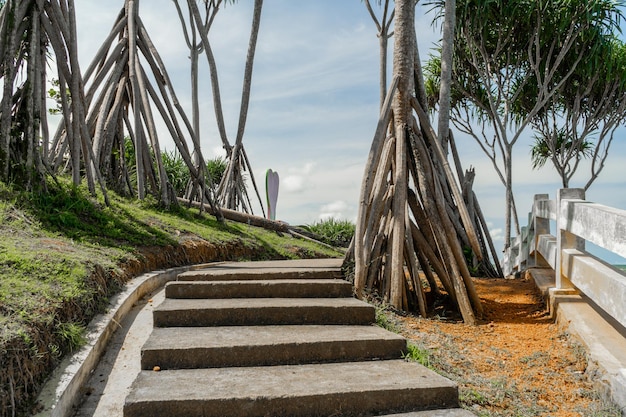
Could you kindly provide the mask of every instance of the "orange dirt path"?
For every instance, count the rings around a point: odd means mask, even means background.
[[[394,316],[401,333],[426,352],[430,367],[459,383],[461,402],[479,416],[545,416],[555,417],[594,416],[611,417],[620,415],[616,408],[600,398],[599,392],[586,373],[587,366],[586,353],[583,347],[556,325],[548,315],[541,297],[532,280],[522,279],[509,280],[475,278],[476,287],[483,304],[484,316],[478,326],[467,326],[457,319],[441,317],[446,314],[442,309],[439,317],[427,319],[414,316]]]

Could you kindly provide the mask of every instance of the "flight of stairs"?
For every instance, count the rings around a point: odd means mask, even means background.
[[[154,312],[154,331],[142,349],[141,370],[124,405],[124,417],[188,416],[374,416],[467,417],[473,414],[458,408],[458,392],[455,384],[420,365],[401,359],[407,345],[404,338],[373,325],[375,318],[375,307],[353,298],[351,284],[339,278],[337,268],[304,268],[310,264],[296,261],[248,263],[184,273],[166,286],[166,299]]]

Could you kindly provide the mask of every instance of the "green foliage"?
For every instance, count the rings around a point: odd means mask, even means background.
[[[480,275],[480,266],[475,264],[475,257],[471,247],[463,247],[463,252],[470,275],[475,277]]]
[[[534,143],[531,149],[531,157],[533,169],[544,167],[547,161],[554,157],[558,159],[568,154],[575,153],[577,158],[587,158],[592,156],[593,152],[593,143],[584,140],[580,143],[576,142],[564,132],[564,129],[555,129],[553,137],[549,138],[535,134]]]
[[[355,233],[355,224],[347,220],[335,220],[334,218],[330,218],[302,227],[306,230],[318,236],[324,243],[337,247],[348,247]]]
[[[452,107],[471,107],[470,113],[476,120],[493,122],[491,113],[503,113],[514,110],[510,122],[519,123],[524,114],[535,108],[539,95],[538,85],[554,90],[560,81],[566,78],[572,69],[590,76],[607,67],[617,67],[621,65],[605,62],[605,57],[610,56],[606,49],[615,39],[622,17],[622,10],[614,0],[580,0],[574,1],[552,0],[541,2],[529,0],[456,0],[456,38],[454,54]],[[426,85],[431,109],[438,99],[438,79],[440,72],[440,58],[436,55],[425,65]],[[428,3],[436,12],[436,20],[443,17],[445,2],[441,0],[433,0]],[[536,80],[536,74],[554,73],[554,78],[547,80]],[[556,48],[564,48],[564,56],[557,58],[550,52]],[[565,90],[574,83],[565,83]],[[504,106],[508,99],[512,105]]]
[[[120,184],[108,182],[107,186],[116,191],[125,195],[132,195],[137,189],[137,172],[135,150],[134,144],[129,136],[125,136],[122,140],[120,147],[121,149],[114,148],[112,154],[115,160],[119,160],[122,165],[126,168],[128,177],[127,176],[128,183],[126,183],[125,179],[120,179]],[[133,191],[129,193],[128,187]]]
[[[466,389],[461,391],[460,396],[460,400],[462,404],[471,405],[476,404],[485,406],[490,404],[489,399],[482,393],[474,389]]]
[[[162,152],[162,158],[165,170],[169,181],[175,192],[178,197],[183,197],[190,180],[191,176],[189,169],[179,152],[175,150],[170,152],[166,150]]]
[[[220,157],[216,157],[216,158],[208,160],[206,164],[207,166],[207,171],[212,181],[215,185],[219,184],[227,168],[227,161]]]
[[[187,188],[191,179],[191,174],[185,161],[177,150],[171,151],[164,150],[162,153],[162,159],[169,181],[178,197],[184,197]],[[219,184],[227,168],[227,163],[223,158],[217,157],[206,162],[207,174],[214,185]],[[132,152],[135,153],[133,148]]]
[[[575,69],[568,81],[554,98],[530,122],[537,133],[531,155],[534,169],[541,168],[550,160],[563,180],[563,186],[567,187],[582,158],[593,158],[592,167],[592,177],[600,171],[612,141],[615,128],[624,121],[626,104],[626,44],[608,35],[592,52],[584,50],[579,53],[586,57]],[[525,96],[536,94],[537,87],[532,83],[525,87]],[[524,114],[528,105],[520,112]],[[592,179],[585,187],[591,184]]]
[[[173,243],[171,239],[164,231],[134,217],[129,212],[129,208],[121,204],[112,204],[108,207],[100,200],[93,199],[85,187],[76,187],[68,182],[60,182],[55,187],[51,184],[47,193],[39,193],[25,194],[23,201],[28,202],[22,207],[41,222],[43,228],[54,233],[58,233],[75,240],[106,246],[116,247],[122,244],[129,245],[165,245]],[[121,199],[117,198],[117,202],[122,203]]]
[[[58,115],[62,114],[63,110],[62,105],[62,99],[60,87],[60,80],[53,78],[51,82],[52,87],[48,91],[48,97],[55,101],[55,107],[49,108],[48,111],[51,115]],[[66,88],[66,96],[68,100],[68,105],[72,104],[71,103],[70,91],[69,88]]]

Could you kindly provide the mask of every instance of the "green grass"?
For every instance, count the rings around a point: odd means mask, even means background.
[[[18,205],[25,213],[40,223],[42,231],[49,234],[58,235],[83,243],[90,243],[108,247],[146,245],[154,245],[161,246],[176,243],[167,229],[157,227],[156,223],[150,221],[151,212],[156,212],[157,206],[146,203],[137,203],[117,196],[111,192],[111,206],[106,206],[101,198],[92,198],[84,188],[78,188],[64,184],[49,193],[25,194],[20,198]]]
[[[159,269],[189,263],[186,259],[187,253],[177,249],[187,242],[195,242],[187,250],[194,250],[196,242],[216,248],[214,258],[201,261],[234,259],[234,253],[245,253],[248,259],[284,259],[302,257],[339,257],[341,253],[314,243],[243,224],[231,222],[218,223],[213,216],[200,215],[197,209],[175,206],[169,209],[161,208],[151,197],[142,202],[124,198],[110,192],[110,206],[105,205],[102,196],[92,197],[84,187],[74,187],[66,180],[60,179],[58,184],[54,182],[47,183],[48,193],[28,193],[0,184],[0,366],[20,371],[0,373],[0,392],[10,392],[11,386],[19,388],[20,397],[16,400],[24,407],[24,398],[34,395],[37,386],[63,356],[80,348],[84,343],[84,329],[89,320],[107,307],[109,297],[119,291],[125,281],[151,265]],[[11,410],[11,403],[6,396],[0,396],[0,410]],[[145,257],[152,256],[150,265]]]
[[[293,258],[299,255],[313,255],[338,256],[339,254],[312,243],[279,236],[275,233],[238,223],[219,223],[211,216],[199,216],[197,211],[177,206],[167,211],[149,202],[138,202],[111,195],[111,205],[107,208],[101,199],[90,197],[86,190],[65,184],[55,189],[48,196],[2,190],[6,198],[0,205],[0,299],[1,311],[9,317],[21,321],[39,320],[47,325],[54,320],[49,315],[66,302],[95,303],[94,309],[99,303],[93,300],[103,293],[108,295],[119,287],[118,283],[111,283],[111,289],[96,288],[84,281],[97,265],[110,272],[119,273],[119,264],[125,261],[140,258],[141,254],[137,249],[143,247],[174,247],[184,238],[190,236],[216,244],[235,245],[256,249],[268,258]]]
[[[407,352],[403,356],[404,360],[410,361],[417,362],[424,366],[428,368],[433,369],[431,361],[432,354],[428,349],[409,342],[407,345]]]

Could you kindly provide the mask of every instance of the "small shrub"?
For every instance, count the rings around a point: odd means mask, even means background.
[[[482,393],[474,389],[462,389],[460,393],[459,398],[462,404],[470,406],[476,404],[484,406],[490,405],[489,399]]]
[[[310,225],[305,226],[304,228],[312,233],[318,235],[322,242],[337,247],[348,247],[355,233],[355,225],[351,222],[347,220],[336,220],[331,218],[329,219],[323,220]]]
[[[165,170],[169,181],[178,197],[183,197],[187,186],[190,180],[190,173],[187,165],[179,152],[175,150],[170,152],[166,150],[162,154],[162,158]]]
[[[220,157],[216,157],[216,158],[208,160],[206,164],[207,168],[207,172],[211,179],[214,185],[216,186],[220,183],[223,176],[227,168],[227,164],[226,160]]]

